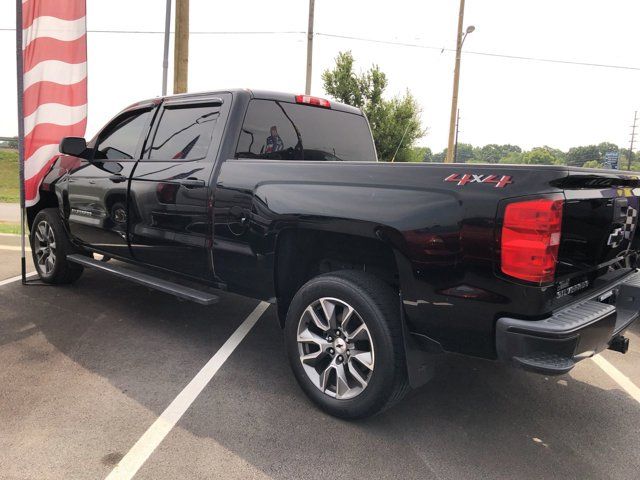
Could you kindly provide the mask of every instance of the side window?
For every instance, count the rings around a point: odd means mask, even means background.
[[[141,137],[150,120],[150,116],[151,110],[145,110],[125,115],[117,119],[102,132],[97,145],[95,149],[94,158],[104,160],[127,160],[134,159]]]
[[[197,106],[186,106],[166,107],[163,112],[149,152],[149,160],[195,160],[204,158],[207,154],[215,127],[220,114],[220,107],[216,105],[199,105]]]

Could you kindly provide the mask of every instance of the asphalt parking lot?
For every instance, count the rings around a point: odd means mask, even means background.
[[[338,479],[370,478],[433,479],[638,479],[640,468],[640,404],[592,359],[580,363],[569,376],[543,377],[486,362],[455,356],[441,356],[435,379],[389,411],[365,421],[346,423],[316,411],[298,388],[286,362],[274,308],[269,307],[166,434],[143,461],[135,479],[215,478]],[[99,272],[87,271],[75,285],[66,287],[24,286],[16,281],[0,285],[0,479],[106,479],[168,407],[256,308],[260,302],[224,293],[219,304],[208,307],[177,301],[174,297],[121,281]],[[607,351],[602,356],[636,386],[640,385],[640,325],[629,333],[632,344],[627,356]],[[0,281],[19,275],[18,237],[0,236]]]

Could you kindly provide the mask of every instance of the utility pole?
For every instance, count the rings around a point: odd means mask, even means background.
[[[633,150],[636,133],[636,128],[638,117],[638,113],[639,112],[635,111],[634,116],[634,120],[633,124],[632,129],[630,144],[628,160],[627,170],[630,170],[631,166],[631,162],[633,155]]]
[[[166,0],[165,30],[164,35],[163,67],[162,88],[162,96],[167,96],[168,71],[168,66],[170,32],[171,6],[172,0]]]
[[[314,25],[314,20],[315,0],[309,0],[309,15],[308,20],[307,43],[307,59],[306,74],[305,95],[310,95],[311,89],[312,67],[313,47]]]
[[[185,93],[188,89],[188,62],[189,40],[189,0],[176,0],[175,31],[174,62],[174,94]]]
[[[454,163],[454,147],[455,127],[459,88],[460,68],[462,46],[466,35],[463,36],[464,10],[465,6],[465,0],[460,0],[459,16],[458,21],[456,48],[456,55],[454,73],[453,89],[451,109],[449,134],[447,155],[445,161],[447,163]],[[467,33],[471,33],[469,30]]]
[[[457,118],[456,122],[455,139],[454,155],[453,159],[453,163],[457,163],[458,144],[459,130],[460,115],[460,111],[461,110],[457,109]]]

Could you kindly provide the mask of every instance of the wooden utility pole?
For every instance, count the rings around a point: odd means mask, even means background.
[[[450,123],[448,145],[447,155],[445,161],[447,163],[454,163],[455,129],[458,98],[460,71],[460,67],[463,38],[463,30],[464,16],[465,0],[460,0],[459,16],[458,23],[456,49],[456,55],[454,73],[453,90],[450,117]]]
[[[189,40],[189,0],[176,0],[175,29],[174,62],[174,94],[185,93],[188,89],[188,62]]]
[[[636,135],[636,131],[638,116],[638,112],[636,111],[634,115],[634,121],[632,126],[632,130],[630,144],[628,161],[627,170],[630,170],[631,166],[631,163],[633,155],[633,149]]]
[[[314,31],[314,18],[315,0],[310,0],[309,3],[308,31],[307,32],[307,60],[306,75],[305,94],[310,95],[311,88],[312,74],[313,41]]]

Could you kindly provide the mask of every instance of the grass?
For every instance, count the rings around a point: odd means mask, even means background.
[[[17,150],[7,149],[0,149],[0,202],[9,203],[19,203],[19,177],[18,154]],[[0,224],[0,229],[3,228]]]
[[[19,234],[20,232],[20,225],[16,223],[10,223],[0,222],[0,233],[11,234]]]

